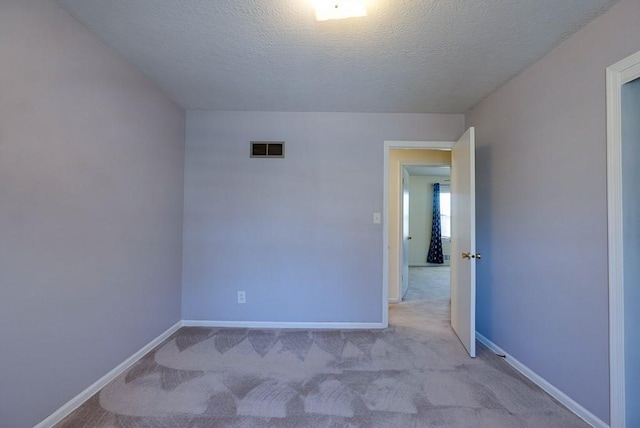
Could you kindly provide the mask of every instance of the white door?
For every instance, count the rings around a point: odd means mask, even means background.
[[[402,181],[402,275],[401,288],[399,296],[401,301],[408,289],[409,263],[409,240],[413,239],[409,235],[409,183],[410,177],[406,168],[403,168],[402,173],[403,174]]]
[[[471,357],[475,357],[475,315],[476,293],[476,260],[480,258],[475,249],[475,132],[473,127],[468,129],[458,142],[454,144],[452,151],[451,186],[452,221],[451,242],[451,325]]]

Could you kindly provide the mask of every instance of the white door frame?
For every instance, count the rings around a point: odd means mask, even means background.
[[[624,289],[623,266],[623,221],[622,200],[621,113],[622,86],[627,83],[640,77],[640,51],[611,66],[606,69],[607,94],[607,157],[608,233],[609,311],[610,401],[610,428],[625,428],[625,376],[624,345]]]
[[[388,327],[388,312],[389,262],[389,222],[388,218],[389,214],[389,158],[391,149],[419,149],[446,150],[450,151],[455,142],[437,141],[384,141],[383,187],[383,264],[382,321],[385,328]]]
[[[404,246],[404,240],[405,238],[404,233],[405,221],[404,198],[404,191],[405,183],[404,179],[405,167],[405,162],[400,162],[399,168],[399,181],[400,185],[399,194],[399,201],[398,213],[399,229],[398,256],[399,266],[398,291],[397,289],[398,302],[401,302],[404,296],[403,290],[404,286],[404,270],[405,256],[407,259],[407,267],[409,263],[408,256],[409,258],[409,250],[405,255]],[[407,251],[410,244],[407,241]],[[409,231],[409,225],[407,222],[406,226]],[[409,186],[409,182],[406,183],[407,189]],[[407,177],[410,177],[407,170]],[[406,279],[408,285],[408,275]]]

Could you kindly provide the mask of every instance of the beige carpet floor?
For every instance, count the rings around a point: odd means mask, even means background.
[[[90,399],[57,426],[61,427],[186,427],[308,427],[315,428],[362,427],[399,428],[422,427],[556,428],[587,427],[585,423],[481,345],[476,359],[470,359],[449,326],[448,268],[411,268],[410,286],[405,302],[390,306],[391,325],[388,329],[359,331],[297,330],[263,330],[208,328],[183,328]]]

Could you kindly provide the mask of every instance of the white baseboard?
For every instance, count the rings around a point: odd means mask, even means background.
[[[44,420],[33,428],[49,428],[58,423],[106,385],[128,369],[140,359],[181,327],[183,321],[179,321],[167,330],[154,339],[130,357],[121,363],[93,384],[70,400]]]
[[[494,343],[476,331],[476,338],[483,344],[492,351],[498,354],[505,355],[505,361],[515,369],[534,383],[594,428],[609,428],[609,425],[601,420],[560,390],[522,363],[506,352]]]
[[[399,303],[400,301],[400,299],[398,298],[389,298],[388,301],[390,303]]]
[[[340,322],[271,322],[249,321],[240,321],[188,320],[183,320],[182,325],[186,327],[222,327],[245,328],[272,329],[380,329],[385,328],[383,323]]]

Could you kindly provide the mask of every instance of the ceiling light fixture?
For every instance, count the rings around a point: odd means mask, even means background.
[[[367,12],[365,4],[365,0],[311,0],[316,11],[316,17],[317,21],[322,21],[366,16]]]

